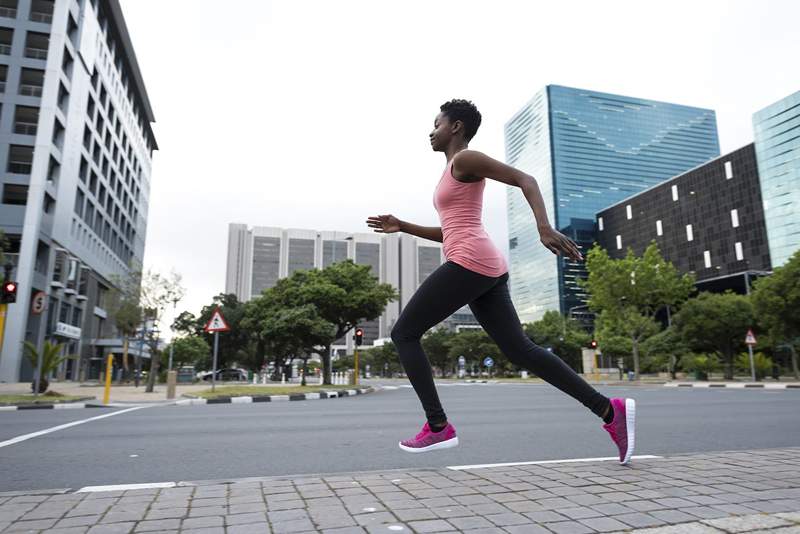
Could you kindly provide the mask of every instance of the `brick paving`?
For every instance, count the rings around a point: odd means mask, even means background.
[[[628,468],[612,462],[559,463],[452,470],[447,468],[381,471],[309,476],[251,478],[238,481],[207,481],[178,483],[175,487],[89,492],[64,491],[0,493],[0,533],[97,534],[128,533],[244,534],[255,533],[296,534],[448,533],[563,534],[630,532],[650,534],[768,533],[773,534],[800,534],[800,447],[796,448],[680,455],[664,458],[637,460]]]

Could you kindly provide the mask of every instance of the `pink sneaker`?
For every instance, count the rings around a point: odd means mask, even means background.
[[[625,465],[630,461],[634,450],[635,440],[635,400],[628,398],[612,398],[610,400],[614,415],[612,422],[603,426],[619,449],[619,458],[620,464]]]
[[[402,450],[413,453],[418,453],[441,449],[451,448],[458,445],[458,439],[455,428],[448,422],[447,426],[439,432],[432,432],[427,421],[421,431],[413,439],[409,439],[399,442],[399,446]]]

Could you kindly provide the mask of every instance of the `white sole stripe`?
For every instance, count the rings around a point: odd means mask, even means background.
[[[465,465],[457,466],[447,466],[446,469],[456,470],[479,469],[483,468],[500,467],[527,465],[540,465],[564,463],[602,462],[605,461],[619,461],[619,456],[615,457],[582,458],[574,459],[547,460],[539,461],[513,462],[506,463],[486,464]],[[634,456],[630,459],[658,459],[662,458],[661,456],[651,455]]]
[[[141,489],[162,488],[171,488],[176,486],[177,482],[164,482],[160,483],[125,484],[117,485],[95,486],[90,486],[84,487],[76,491],[76,493],[95,492],[117,491],[121,491]]]

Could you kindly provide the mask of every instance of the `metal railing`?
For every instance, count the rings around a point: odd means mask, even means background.
[[[37,129],[37,123],[31,123],[27,122],[17,121],[14,126],[14,132],[18,134],[29,135],[36,135]]]
[[[43,49],[31,47],[25,47],[25,57],[46,60],[47,58],[47,49]]]
[[[8,164],[8,172],[12,173],[21,174],[31,174],[32,163],[28,162],[20,162],[10,161]]]
[[[52,13],[38,12],[31,11],[29,18],[29,20],[37,22],[48,23],[48,24],[52,22]]]
[[[0,44],[0,54],[5,55],[9,55],[11,54],[12,46],[9,44]]]
[[[12,18],[16,18],[17,11],[16,8],[2,7],[0,7],[0,17]]]
[[[25,84],[20,84],[19,89],[19,94],[27,96],[41,97],[42,93],[42,86],[37,85]]]

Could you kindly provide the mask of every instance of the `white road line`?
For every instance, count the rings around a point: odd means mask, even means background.
[[[24,441],[43,435],[86,423],[92,421],[98,420],[132,411],[150,407],[151,406],[136,406],[134,407],[77,421],[53,427],[36,432],[16,437],[6,441],[0,442],[0,448],[15,444]]]
[[[90,492],[121,491],[140,489],[163,488],[169,488],[174,487],[178,484],[175,482],[163,482],[161,483],[151,483],[129,484],[98,486],[88,486],[80,489],[75,493]]]
[[[486,464],[465,465],[457,466],[447,466],[447,469],[456,470],[478,469],[482,468],[499,467],[525,465],[537,465],[563,463],[597,462],[606,461],[619,461],[619,457],[601,457],[599,458],[590,458],[568,459],[555,460],[535,461]],[[661,456],[647,455],[640,455],[638,456],[633,456],[632,459],[655,459],[662,458]]]

